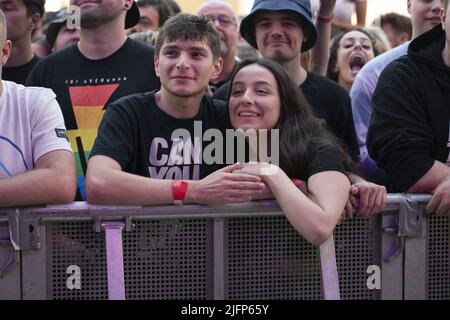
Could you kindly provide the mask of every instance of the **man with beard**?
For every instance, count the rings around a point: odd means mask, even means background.
[[[77,164],[77,174],[80,193],[77,198],[84,197],[84,177],[87,165],[87,160],[97,133],[97,129],[103,115],[104,106],[126,95],[158,89],[160,85],[154,69],[154,49],[126,37],[125,29],[134,26],[139,20],[139,12],[135,2],[131,0],[71,0],[71,5],[78,5],[81,11],[81,20],[80,41],[75,45],[69,47],[44,59],[37,64],[27,80],[27,85],[45,87],[53,90],[61,107]]]
[[[217,79],[210,81],[210,88],[215,91],[228,81],[238,63],[236,56],[237,54],[237,48],[239,37],[239,35],[236,16],[231,6],[225,2],[217,0],[213,0],[207,2],[200,7],[197,14],[207,16],[210,20],[214,22],[216,28],[220,34],[220,46],[221,44],[220,54],[223,61],[223,69],[220,75]]]

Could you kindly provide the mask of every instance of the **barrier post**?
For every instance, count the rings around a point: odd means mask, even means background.
[[[324,296],[325,300],[340,300],[339,282],[337,269],[335,249],[333,233],[325,243],[320,246],[320,257],[322,277],[323,288]]]
[[[102,222],[101,226],[105,232],[106,254],[107,262],[108,284],[108,296],[110,300],[125,300],[125,283],[124,278],[123,255],[122,232],[125,225],[123,222]]]

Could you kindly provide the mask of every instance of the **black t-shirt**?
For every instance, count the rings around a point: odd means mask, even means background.
[[[27,78],[36,64],[42,59],[35,55],[34,55],[32,59],[28,62],[20,66],[12,67],[3,67],[2,72],[2,79],[5,80],[12,81],[16,83],[25,85],[27,80]]]
[[[343,88],[333,81],[319,75],[308,72],[307,78],[299,87],[303,93],[306,99],[309,103],[315,115],[319,118],[324,120],[329,130],[338,138],[343,142],[353,160],[358,160],[359,152],[356,136],[351,107],[351,101],[348,93]],[[214,98],[219,100],[226,101],[228,97],[228,93],[230,86],[230,82],[218,89],[214,94]]]
[[[154,91],[142,94],[138,94],[123,98],[108,106],[99,128],[99,132],[90,156],[99,155],[108,156],[119,163],[123,171],[146,177],[162,179],[173,179],[200,180],[223,166],[219,164],[208,164],[205,154],[215,156],[216,152],[209,152],[207,147],[216,140],[203,139],[205,132],[209,129],[218,129],[223,138],[224,134],[226,108],[222,101],[213,101],[210,97],[204,96],[197,115],[190,119],[178,119],[167,114],[156,104]],[[183,139],[177,139],[180,135],[171,135],[178,129],[186,129],[190,134]]]
[[[295,178],[300,179],[306,181],[313,175],[321,172],[328,171],[337,171],[342,173],[346,175],[346,171],[342,160],[340,155],[340,151],[337,146],[329,145],[325,147],[318,147],[313,145],[309,145],[307,149],[305,162],[305,166],[300,164],[299,163],[297,172],[293,174],[289,174],[290,178]]]
[[[154,69],[154,48],[130,39],[127,39],[123,46],[110,56],[99,60],[91,60],[82,55],[76,44],[51,55],[39,62],[33,70],[28,79],[27,84],[31,86],[39,86],[52,89],[55,93],[63,114],[77,165],[78,184],[82,195],[84,195],[84,177],[88,156],[97,135],[97,130],[102,118],[104,107],[122,97],[133,94],[159,89],[160,83]]]
[[[217,91],[223,86],[227,84],[230,80],[231,75],[236,71],[239,65],[239,61],[235,59],[235,63],[233,69],[228,78],[215,83],[211,81],[209,83],[209,87],[211,91],[213,94]],[[218,99],[224,101],[226,100],[224,99]]]
[[[314,113],[318,118],[323,119],[331,132],[343,142],[353,160],[358,160],[359,153],[351,106],[351,100],[349,94],[342,87],[332,80],[316,74],[308,72],[306,81],[299,86],[307,100],[310,104]]]

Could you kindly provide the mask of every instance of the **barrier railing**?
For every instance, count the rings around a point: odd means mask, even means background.
[[[382,218],[369,220],[357,218],[347,220],[338,225],[333,237],[318,249],[305,242],[291,227],[275,201],[263,201],[240,205],[212,206],[165,206],[145,207],[97,206],[79,202],[64,206],[0,210],[0,254],[0,266],[4,274],[0,281],[0,298],[18,290],[14,285],[18,268],[11,268],[11,252],[21,252],[20,267],[22,283],[16,281],[22,299],[268,299],[397,299],[428,298],[428,279],[439,283],[441,269],[437,267],[430,279],[427,263],[427,219],[423,214],[423,207],[430,195],[412,195],[390,194]],[[375,284],[373,288],[368,287],[368,266],[379,266],[381,270],[381,289]],[[447,298],[448,286],[444,286],[432,298]],[[446,222],[439,222],[441,233],[448,229]],[[17,299],[17,294],[11,294],[10,298]],[[8,248],[9,241],[15,250]]]

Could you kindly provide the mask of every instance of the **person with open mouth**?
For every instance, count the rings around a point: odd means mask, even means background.
[[[328,68],[327,76],[338,83],[348,91],[350,91],[357,74],[361,70],[364,65],[378,55],[379,53],[375,46],[375,40],[369,33],[362,29],[357,29],[340,34],[333,39],[330,51],[330,58]]]

